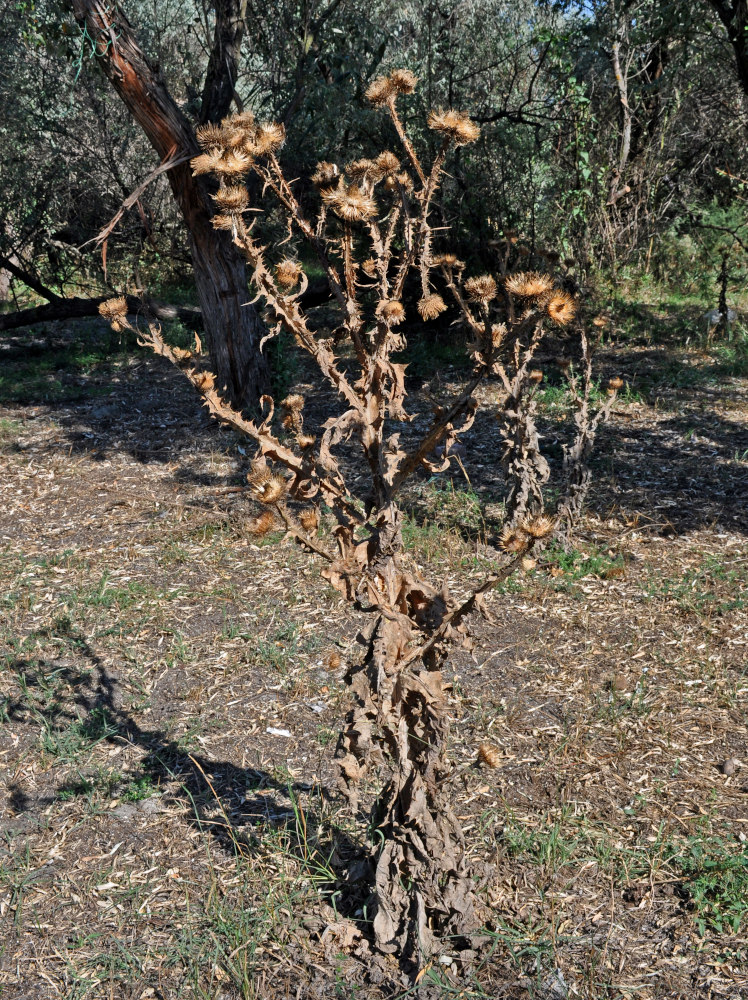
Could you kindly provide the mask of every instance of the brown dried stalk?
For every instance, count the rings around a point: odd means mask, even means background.
[[[274,401],[264,396],[265,417],[255,422],[226,404],[212,374],[201,370],[191,354],[166,345],[155,323],[139,334],[141,342],[183,369],[215,417],[253,440],[258,450],[248,475],[248,492],[264,511],[251,524],[259,533],[281,523],[289,535],[323,561],[322,575],[358,609],[372,615],[364,659],[347,673],[356,701],[340,741],[341,786],[356,807],[362,779],[385,771],[386,779],[371,811],[375,946],[419,964],[437,949],[441,938],[473,932],[482,921],[464,855],[462,832],[443,790],[450,770],[447,758],[448,717],[442,672],[451,644],[462,639],[466,615],[481,607],[481,596],[510,573],[554,527],[548,519],[526,520],[494,572],[459,605],[446,590],[427,582],[403,556],[402,521],[396,494],[419,465],[436,472],[450,467],[450,447],[472,424],[477,406],[472,392],[494,372],[521,409],[529,367],[540,336],[533,332],[525,349],[515,347],[515,372],[510,378],[500,358],[506,331],[489,320],[489,303],[498,293],[493,279],[462,279],[463,265],[449,255],[433,258],[430,210],[450,148],[477,140],[480,131],[464,114],[452,111],[433,112],[428,123],[443,139],[433,165],[423,169],[395,107],[399,94],[411,92],[416,78],[401,69],[372,83],[368,93],[372,103],[387,110],[403,143],[408,171],[392,151],[345,167],[321,162],[313,178],[321,200],[316,216],[308,219],[275,155],[284,137],[281,125],[257,123],[247,112],[197,131],[203,153],[192,161],[195,173],[213,172],[219,179],[215,225],[227,231],[248,262],[254,286],[276,322],[268,337],[285,328],[314,361],[346,408],[326,421],[318,441],[303,429],[304,398],[295,394],[282,402],[284,439],[273,429]],[[431,282],[437,264],[472,330],[473,373],[464,389],[438,411],[422,439],[406,452],[388,425],[413,419],[406,411],[405,365],[392,361],[392,353],[403,349],[409,316],[401,299],[410,273],[417,273],[421,284],[420,317],[434,317],[447,308]],[[339,311],[334,338],[314,333],[299,302],[307,282],[300,263],[289,258],[273,261],[247,216],[248,197],[243,179],[252,170],[286,213],[290,229],[318,257]],[[369,473],[369,493],[353,498],[337,454],[339,444],[356,438]],[[312,502],[323,501],[334,517],[334,549],[318,538],[319,509]],[[113,324],[129,325],[124,311],[110,304],[106,313]],[[441,442],[445,457],[436,463],[430,455]],[[346,342],[351,350],[344,367],[341,353]],[[515,334],[533,326],[522,320]]]

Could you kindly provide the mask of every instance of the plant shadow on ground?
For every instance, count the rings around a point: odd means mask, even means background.
[[[748,509],[743,501],[748,485],[748,435],[738,422],[712,412],[711,406],[719,401],[721,381],[735,371],[735,350],[720,345],[706,358],[658,349],[635,352],[625,346],[602,348],[597,359],[601,375],[622,373],[632,394],[666,402],[655,419],[640,420],[624,409],[601,432],[592,462],[595,483],[589,507],[601,516],[617,507],[659,526],[666,533],[678,533],[717,522],[733,530],[748,531]],[[146,356],[139,350],[117,353],[116,382],[109,364],[76,374],[73,400],[46,399],[59,432],[47,447],[104,461],[114,453],[128,453],[141,463],[178,463],[173,475],[179,483],[219,487],[238,483],[236,474],[209,472],[193,464],[196,434],[213,439],[216,449],[244,462],[241,443],[212,424],[189,385],[166,362]],[[483,468],[476,469],[466,494],[494,504],[503,500],[503,477],[497,469],[500,447],[492,414],[484,412],[463,441],[471,460],[475,451],[486,451]],[[570,422],[554,402],[541,412],[545,449],[557,474]],[[422,374],[434,374],[421,341],[413,345],[412,410],[424,409],[419,394]],[[486,528],[471,515],[470,523],[462,523],[463,533],[473,538]],[[39,359],[56,351],[52,334],[38,344]],[[324,416],[309,399],[309,422],[311,429]],[[7,356],[27,364],[19,340]],[[678,393],[678,411],[666,409],[669,392]],[[17,447],[10,432],[3,435],[2,448]],[[96,325],[85,336],[103,338],[102,330]],[[3,377],[10,385],[15,377],[11,364]],[[416,502],[411,511],[416,518],[424,513]],[[437,488],[446,488],[446,479],[435,478]],[[181,328],[175,332],[176,341],[187,335]],[[443,349],[453,354],[452,344]]]
[[[50,676],[43,661],[35,663],[20,656],[8,662],[8,668],[18,679],[22,695],[6,700],[2,708],[6,723],[21,722],[32,713],[41,727],[41,750],[71,763],[98,743],[127,744],[145,751],[138,770],[115,776],[81,772],[78,780],[67,780],[44,797],[31,799],[18,785],[8,786],[9,802],[18,818],[6,826],[5,835],[11,838],[29,831],[27,816],[38,816],[55,801],[90,795],[102,784],[123,803],[114,814],[126,825],[135,813],[134,803],[148,799],[157,788],[168,786],[163,802],[180,802],[186,823],[202,834],[206,834],[229,856],[260,862],[266,854],[277,861],[279,837],[285,854],[299,864],[305,880],[312,885],[319,902],[329,900],[336,916],[355,919],[362,934],[367,935],[366,905],[371,903],[367,887],[370,873],[363,846],[335,819],[336,804],[323,787],[295,781],[290,776],[204,757],[185,739],[171,739],[160,729],[143,729],[122,706],[119,680],[74,629],[65,637],[87,665],[55,668],[56,681],[66,681],[75,694],[63,702],[48,696]],[[41,709],[34,707],[34,692],[47,693]],[[393,980],[393,990],[403,986]]]

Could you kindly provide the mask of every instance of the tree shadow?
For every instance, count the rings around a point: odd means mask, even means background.
[[[79,748],[88,749],[101,742],[120,747],[123,742],[146,751],[139,768],[121,776],[120,786],[146,778],[148,787],[164,786],[163,802],[177,801],[184,807],[184,821],[212,839],[229,855],[258,859],[278,849],[265,846],[264,833],[269,829],[282,832],[286,852],[302,865],[314,867],[318,881],[320,871],[330,873],[322,894],[335,898],[337,908],[345,915],[352,914],[367,902],[369,869],[363,845],[329,818],[338,803],[326,788],[291,779],[283,780],[263,769],[236,766],[232,761],[210,759],[178,739],[170,738],[161,728],[144,729],[124,707],[119,679],[70,625],[66,637],[75,643],[77,656],[87,661],[85,669],[64,660],[61,666],[18,657],[7,666],[20,680],[21,695],[5,701],[6,720],[22,724],[31,716],[41,724],[43,746],[45,733],[73,761]],[[42,798],[33,799],[18,787],[8,787],[9,803],[15,813],[38,813],[61,797],[88,792],[87,774],[81,773],[81,781],[64,783]],[[49,695],[52,672],[58,682],[64,682],[73,693],[61,700]],[[121,821],[130,819],[127,808],[119,807]],[[52,630],[41,630],[34,635],[41,638]],[[55,627],[54,634],[59,640],[61,628]]]

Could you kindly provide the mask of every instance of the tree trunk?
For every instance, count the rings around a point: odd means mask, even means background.
[[[249,300],[245,262],[227,234],[213,229],[211,224],[212,208],[205,186],[192,177],[189,163],[181,163],[168,172],[169,182],[187,226],[197,291],[207,342],[218,384],[236,407],[255,406],[268,384],[268,365],[258,350],[264,326]],[[76,19],[93,39],[102,69],[162,159],[177,151],[188,154],[199,152],[190,124],[172,99],[157,71],[149,63],[137,44],[130,24],[118,7],[106,8],[94,0],[70,0]],[[216,101],[203,97],[210,110],[227,110],[227,91],[225,87]],[[214,71],[211,77],[215,88],[221,81]]]
[[[748,99],[748,0],[707,0],[718,15],[726,31],[735,56],[737,76],[744,93]]]

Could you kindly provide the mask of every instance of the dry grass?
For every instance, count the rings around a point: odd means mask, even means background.
[[[122,367],[106,409],[99,403],[5,408],[2,426],[0,753],[3,787],[0,865],[0,997],[7,998],[395,997],[406,992],[394,965],[362,963],[344,915],[364,920],[366,900],[357,896],[355,867],[364,831],[346,815],[334,793],[332,750],[348,702],[341,678],[359,626],[331,589],[321,593],[315,567],[291,545],[258,544],[243,530],[243,500],[225,491],[246,467],[236,439],[208,425],[181,377],[153,361]],[[486,961],[462,955],[460,979],[448,964],[422,971],[421,997],[739,998],[748,992],[748,797],[746,730],[748,615],[746,384],[735,379],[672,393],[665,403],[621,402],[601,445],[600,484],[573,556],[554,552],[487,602],[498,624],[476,623],[474,644],[453,659],[453,800],[494,912]],[[476,475],[469,484],[419,483],[407,545],[445,573],[458,592],[481,573],[480,539],[494,529],[476,501],[492,501],[495,467],[478,420],[466,443]],[[632,379],[653,363],[631,351],[614,361]],[[495,747],[498,768],[475,763],[483,742]],[[159,402],[165,390],[177,397],[166,415]]]

